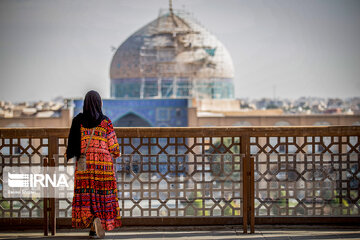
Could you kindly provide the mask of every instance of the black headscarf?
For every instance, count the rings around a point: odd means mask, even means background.
[[[87,128],[91,128],[95,127],[101,123],[101,122],[104,118],[104,116],[102,112],[102,101],[100,96],[98,92],[91,90],[86,95],[84,100],[83,109],[83,119],[82,124]]]
[[[87,93],[84,100],[83,107],[83,113],[80,113],[76,116],[74,118],[72,122],[68,139],[68,144],[66,152],[66,156],[67,160],[71,159],[71,158],[75,157],[79,158],[81,153],[81,135],[80,128],[82,124],[86,128],[93,128],[99,125],[106,116],[102,112],[102,101],[100,96],[98,92],[92,90]]]

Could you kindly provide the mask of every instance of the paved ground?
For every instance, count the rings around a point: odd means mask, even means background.
[[[298,240],[307,239],[354,239],[360,240],[360,227],[340,227],[298,226],[294,227],[284,226],[277,226],[273,227],[267,226],[257,226],[255,234],[243,234],[242,229],[236,226],[222,226],[220,227],[180,227],[176,228],[172,227],[164,228],[157,228],[153,227],[149,228],[123,228],[117,231],[107,232],[105,239],[129,239],[133,240],[138,239],[144,239],[148,240],[159,239],[191,239],[195,240],[204,239],[215,239],[219,240],[242,239],[261,240],[265,239],[270,240],[277,240],[294,239]],[[59,229],[55,236],[44,237],[41,231],[3,232],[5,231],[0,232],[0,239],[43,239],[47,238],[54,239],[88,239],[87,232],[81,231]]]

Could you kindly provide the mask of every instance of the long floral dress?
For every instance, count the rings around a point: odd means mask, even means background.
[[[72,226],[75,228],[89,228],[94,218],[100,218],[102,225],[105,230],[111,230],[117,227],[121,226],[120,210],[118,201],[116,180],[112,156],[116,158],[120,155],[119,147],[112,123],[107,117],[95,128],[94,134],[92,138],[86,154],[86,158],[87,170],[82,172],[76,169],[75,174],[74,195],[72,205]],[[92,128],[84,128],[81,124],[81,153],[84,153],[92,132]]]

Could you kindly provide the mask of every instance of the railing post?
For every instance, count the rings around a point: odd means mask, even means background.
[[[49,225],[48,218],[48,198],[44,198],[43,201],[43,224],[44,232],[44,236],[48,236],[48,229]],[[43,167],[47,167],[48,165],[48,160],[49,159],[45,158],[43,160]],[[45,196],[45,193],[44,194]]]
[[[244,154],[243,163],[243,215],[243,233],[247,233],[248,223],[251,209],[249,203],[250,205],[250,195],[251,193],[249,192],[250,188],[250,184],[249,180],[250,176],[250,136],[247,134],[243,134],[240,139],[241,143],[241,149],[240,151],[243,156]]]
[[[241,136],[241,154],[244,155],[243,162],[242,167],[243,165],[243,233],[247,233],[249,223],[250,225],[250,233],[254,233],[255,218],[254,209],[254,158],[251,158],[250,149],[250,137],[247,133],[246,135]]]
[[[49,199],[50,211],[50,215],[49,219],[50,223],[50,227],[52,235],[55,235],[56,233],[56,216],[55,197],[55,193],[53,187],[51,187],[51,192],[53,195],[53,197]],[[50,166],[53,167],[55,166],[55,162],[53,158],[51,158],[50,161]]]
[[[243,202],[242,206],[243,216],[243,233],[247,233],[247,229],[248,221],[247,223],[248,211],[248,187],[247,189],[248,184],[248,180],[247,173],[248,173],[246,160],[244,157],[243,159],[242,165],[243,169]]]
[[[250,177],[249,181],[250,185],[250,199],[249,203],[250,213],[250,229],[251,233],[254,233],[255,231],[255,211],[254,207],[255,203],[255,194],[254,190],[255,186],[254,179],[254,159],[252,156],[250,159]]]
[[[58,153],[58,138],[55,136],[49,136],[49,147],[48,145],[49,152],[50,167],[55,167],[55,157]],[[54,194],[52,199],[51,197],[49,200],[49,207],[50,213],[49,217],[50,227],[52,235],[55,235],[56,233],[56,217],[55,200],[55,196]],[[54,191],[54,189],[51,190]]]

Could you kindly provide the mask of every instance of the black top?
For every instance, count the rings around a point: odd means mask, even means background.
[[[93,128],[99,125],[106,117],[102,112],[102,103],[100,95],[95,91],[89,91],[86,95],[84,100],[83,109],[83,113],[80,113],[76,116],[73,119],[68,139],[68,144],[66,152],[66,156],[67,160],[71,159],[71,158],[75,157],[79,158],[81,154],[81,135],[80,128],[82,124],[86,128]]]

